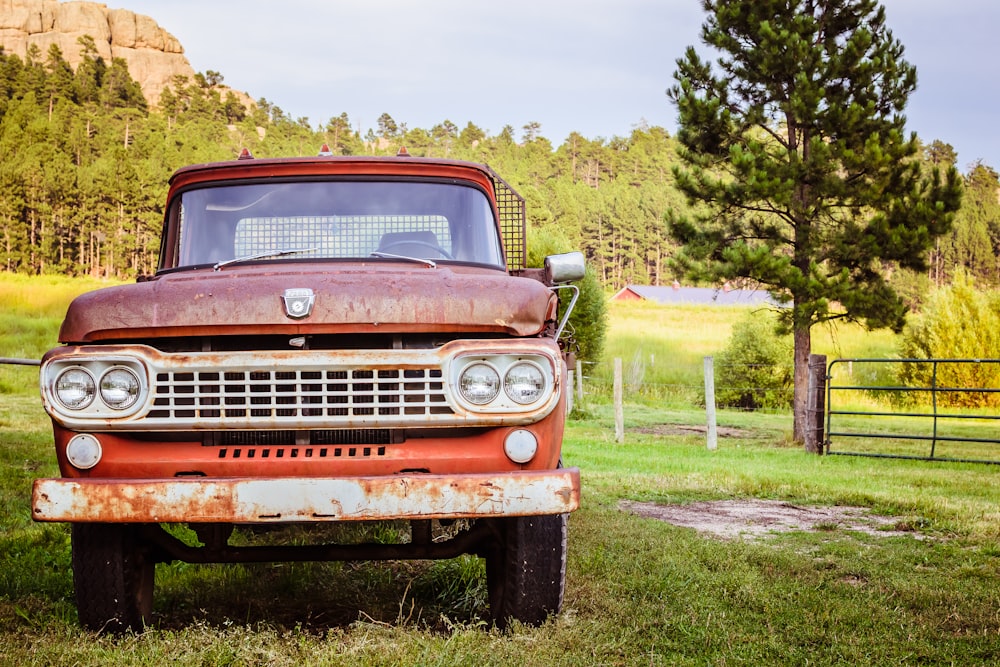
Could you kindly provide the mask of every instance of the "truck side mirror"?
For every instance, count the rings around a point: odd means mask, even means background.
[[[552,284],[557,284],[576,281],[582,279],[585,274],[585,257],[580,251],[566,253],[547,256],[544,261],[546,274]]]
[[[547,256],[544,261],[545,276],[553,291],[567,289],[572,291],[573,295],[569,304],[566,308],[555,335],[556,340],[560,337],[576,304],[579,294],[579,288],[575,285],[564,284],[580,280],[585,276],[585,257],[580,251],[572,252]]]

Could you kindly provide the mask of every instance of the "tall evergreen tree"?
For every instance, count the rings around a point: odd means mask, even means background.
[[[377,121],[378,125],[378,136],[383,139],[388,140],[397,137],[400,132],[399,126],[389,113],[382,113]]]
[[[358,135],[352,130],[350,120],[346,112],[342,112],[339,116],[331,117],[325,128],[327,141],[334,154],[341,155],[359,154],[364,148]]]
[[[1000,192],[1000,178],[995,170],[977,161],[966,176],[962,209],[956,214],[955,229],[949,238],[954,244],[956,264],[949,267],[949,271],[955,271],[958,265],[963,265],[979,283],[995,286],[1000,284],[1000,264],[997,259],[1000,255],[1000,202],[997,197]]]
[[[961,196],[960,179],[953,168],[942,181],[936,170],[929,178],[921,174],[916,136],[905,137],[904,107],[916,84],[916,69],[903,59],[903,47],[886,26],[884,9],[874,0],[702,0],[707,17],[700,38],[719,55],[714,63],[702,60],[692,46],[679,61],[668,96],[678,106],[681,156],[687,168],[676,170],[677,184],[693,203],[708,204],[690,217],[675,215],[669,220],[672,234],[682,243],[681,266],[691,274],[710,280],[752,278],[789,306],[782,323],[794,333],[794,437],[812,450],[819,446],[806,434],[808,371],[812,325],[837,318],[859,321],[871,328],[903,326],[906,307],[882,275],[885,264],[924,269],[928,250],[935,237],[947,231]]]
[[[94,39],[87,34],[76,39],[80,49],[81,61],[75,72],[76,90],[76,97],[80,102],[95,105],[99,102],[102,84],[107,70],[107,64],[99,54]]]
[[[48,75],[47,79],[48,87],[48,112],[51,117],[57,99],[65,99],[75,101],[74,73],[68,62],[64,58],[61,50],[57,44],[52,44],[49,48],[46,64]]]

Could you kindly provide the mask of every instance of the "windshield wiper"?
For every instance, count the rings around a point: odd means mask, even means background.
[[[372,251],[369,256],[382,258],[403,260],[412,262],[425,264],[430,268],[436,268],[437,263],[429,259],[400,255],[378,251]]]
[[[318,247],[304,248],[269,251],[217,262],[213,267],[213,271],[218,271],[222,268],[229,265],[242,262],[301,253],[319,251]]]

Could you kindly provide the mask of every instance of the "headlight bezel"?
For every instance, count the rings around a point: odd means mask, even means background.
[[[495,353],[470,354],[459,356],[452,360],[452,382],[456,388],[455,397],[461,406],[468,411],[484,413],[514,413],[538,410],[548,405],[557,398],[557,362],[550,356],[540,353],[509,354]],[[469,400],[462,389],[466,372],[481,366],[490,367],[498,378],[498,390],[490,400],[481,402]],[[541,384],[535,397],[530,400],[518,400],[513,394],[512,388],[508,386],[511,372],[525,365],[537,373]]]
[[[47,407],[53,414],[73,419],[114,419],[132,416],[142,409],[150,395],[148,375],[145,364],[138,358],[119,356],[103,356],[83,357],[55,358],[42,366],[40,379],[43,397]],[[62,378],[73,372],[81,372],[91,379],[93,386],[92,395],[87,403],[74,405],[60,393],[59,384]],[[127,373],[135,382],[135,389],[125,401],[116,404],[110,397],[110,393],[105,386],[105,378],[122,372]]]

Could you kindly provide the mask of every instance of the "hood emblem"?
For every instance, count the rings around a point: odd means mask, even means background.
[[[315,301],[315,295],[311,288],[289,288],[284,291],[283,300],[286,314],[289,318],[296,319],[300,319],[310,315]]]

